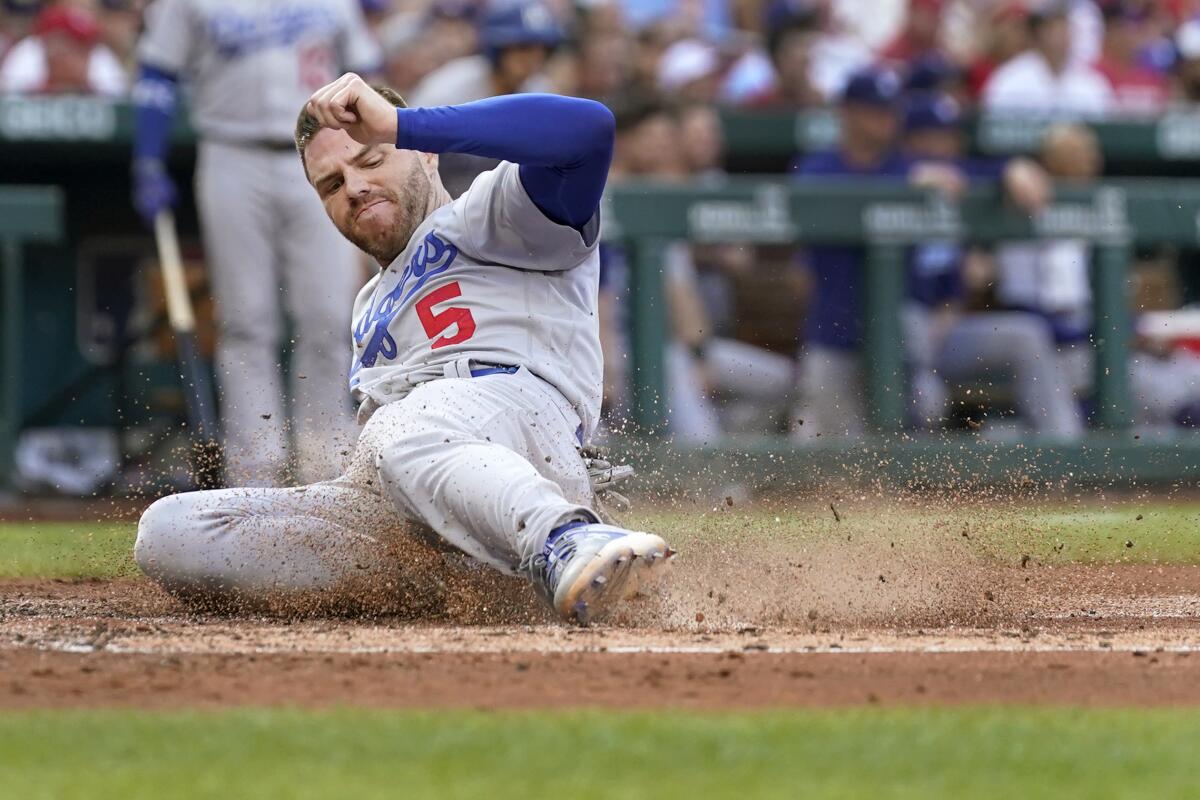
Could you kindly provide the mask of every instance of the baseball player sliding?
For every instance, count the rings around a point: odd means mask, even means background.
[[[394,91],[373,88],[349,73],[315,92],[298,119],[295,140],[306,174],[339,231],[380,264],[380,272],[359,293],[354,309],[351,387],[363,426],[348,474],[338,479],[293,489],[237,489],[179,494],[155,502],[141,517],[135,555],[142,570],[174,593],[268,596],[274,593],[334,591],[369,574],[403,573],[403,557],[392,555],[395,531],[414,522],[478,561],[528,578],[563,618],[583,623],[596,618],[664,567],[673,553],[660,536],[601,524],[578,447],[594,430],[600,409],[602,362],[597,323],[599,204],[612,155],[614,122],[609,110],[592,101],[538,94],[504,96],[461,105],[409,109]],[[438,154],[452,152],[502,159],[501,165],[481,175],[453,202],[437,175]]]

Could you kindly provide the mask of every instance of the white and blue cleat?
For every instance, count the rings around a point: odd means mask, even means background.
[[[543,594],[562,618],[584,626],[601,618],[620,602],[634,595],[639,589],[660,577],[675,554],[661,537],[648,533],[628,530],[600,523],[590,523],[571,527],[551,542],[537,562],[535,581]]]

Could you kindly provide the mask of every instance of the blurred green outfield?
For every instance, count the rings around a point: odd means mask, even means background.
[[[658,511],[632,516],[629,524],[660,532],[681,549],[693,538],[758,535],[779,542],[810,542],[835,532],[862,540],[877,537],[911,539],[949,530],[966,530],[977,549],[1007,559],[1029,553],[1046,563],[1092,562],[1099,563],[1200,563],[1200,503],[1130,502],[1110,510],[1018,507],[967,505],[954,509],[900,508],[842,503],[836,522],[829,508],[815,506],[786,510],[749,510],[699,507],[688,511]],[[0,524],[0,577],[124,577],[138,574],[130,553],[137,526],[131,522],[13,522]]]
[[[1168,710],[1091,711],[1022,709],[853,710],[743,714],[557,712],[553,713],[337,711],[252,710],[216,713],[75,712],[0,714],[0,795],[23,800],[120,800],[188,798],[439,798],[656,798],[973,798],[1184,798],[1200,796],[1200,774],[1194,761],[1200,734],[1200,713]]]

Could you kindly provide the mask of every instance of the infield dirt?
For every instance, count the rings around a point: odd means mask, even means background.
[[[935,590],[936,577],[895,592],[876,578],[874,604],[865,580],[851,593],[799,589],[790,601],[768,605],[755,591],[778,591],[778,580],[727,594],[723,586],[703,589],[704,570],[683,571],[672,597],[648,597],[613,624],[578,630],[554,624],[516,592],[499,623],[451,609],[421,620],[402,613],[291,617],[234,615],[190,610],[143,579],[64,581],[0,580],[0,709],[116,706],[156,708],[283,705],[439,708],[674,707],[715,709],[866,704],[1016,703],[1119,706],[1200,704],[1200,566],[993,566],[984,581],[978,573]]]

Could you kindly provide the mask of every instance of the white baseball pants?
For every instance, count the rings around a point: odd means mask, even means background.
[[[552,529],[572,519],[593,519],[592,492],[577,446],[578,416],[558,391],[522,368],[519,372],[475,378],[444,378],[419,385],[406,397],[378,408],[363,429],[348,473],[337,480],[291,489],[251,488],[186,493],[158,500],[145,511],[139,524],[135,555],[141,569],[168,589],[181,594],[231,594],[252,599],[300,593],[334,592],[381,580],[404,579],[416,568],[404,543],[430,529],[460,551],[510,574],[526,571]]]
[[[296,478],[303,483],[335,477],[344,469],[356,433],[347,391],[349,313],[362,280],[354,248],[328,219],[294,152],[203,141],[199,149],[195,188],[218,327],[216,367],[228,484],[267,486],[282,484],[289,457],[288,419],[295,442]],[[285,381],[280,361],[286,320],[290,325],[290,379]]]

